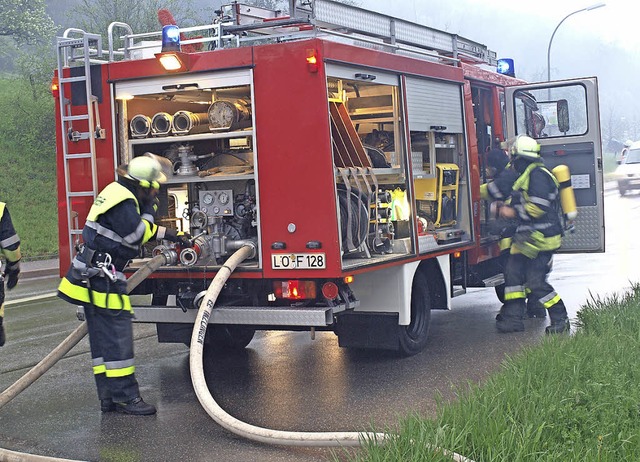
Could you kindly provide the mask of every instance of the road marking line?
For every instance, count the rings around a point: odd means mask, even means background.
[[[58,292],[49,292],[51,293],[47,293],[35,296],[20,298],[21,299],[12,300],[5,302],[5,306],[13,305],[23,303],[40,300],[48,298],[52,298],[56,296]]]

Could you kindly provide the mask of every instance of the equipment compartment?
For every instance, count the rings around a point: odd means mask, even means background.
[[[258,241],[258,225],[255,168],[256,163],[251,98],[251,84],[224,86],[228,80],[223,76],[210,75],[193,84],[178,82],[164,82],[160,85],[136,86],[134,94],[121,97],[134,88],[126,83],[118,88],[120,109],[127,123],[120,127],[120,161],[124,163],[137,156],[152,153],[165,159],[168,180],[161,189],[157,223],[190,234],[193,238],[193,248],[177,249],[181,266],[216,266],[235,249],[249,241],[256,246]],[[174,244],[164,242],[161,246],[145,248],[146,257]],[[244,266],[260,266],[256,252],[256,258],[245,261]]]

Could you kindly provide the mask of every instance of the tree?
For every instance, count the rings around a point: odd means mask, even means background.
[[[105,36],[109,25],[113,22],[122,22],[130,25],[134,33],[157,31],[161,29],[157,14],[160,9],[169,9],[180,27],[187,27],[191,25],[195,25],[196,15],[194,11],[179,0],[138,0],[133,6],[131,0],[83,0],[74,11],[77,15],[77,27],[88,32],[97,33]]]
[[[0,36],[10,37],[20,44],[35,44],[50,41],[55,32],[55,26],[53,21],[46,12],[45,7],[45,2],[42,0],[0,0],[0,10],[2,13],[0,16]]]
[[[53,62],[50,44],[56,30],[54,22],[46,12],[44,0],[0,0],[0,35],[3,45],[2,49],[3,59],[0,63],[2,69],[9,73],[19,72],[28,82],[31,87],[31,95],[35,101],[43,92],[37,86],[50,79]]]

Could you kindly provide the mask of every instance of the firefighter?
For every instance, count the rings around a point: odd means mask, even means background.
[[[493,148],[486,153],[486,174],[492,179],[480,187],[481,198],[492,201],[491,207],[493,216],[497,218],[494,222],[494,226],[499,235],[499,244],[500,253],[499,264],[504,274],[509,256],[513,237],[517,226],[517,221],[513,219],[503,219],[499,217],[499,211],[502,206],[509,203],[512,187],[519,175],[512,166],[507,153],[499,148]],[[546,318],[546,310],[533,299],[528,296],[527,301],[527,315],[531,318]],[[502,315],[502,308],[495,319],[499,320]],[[529,289],[525,289],[528,295]]]
[[[17,285],[20,272],[20,262],[21,256],[20,243],[20,239],[14,228],[9,211],[5,203],[0,202],[0,248],[6,261],[6,265],[0,281],[0,347],[4,345],[6,340],[3,323],[4,317],[4,301],[5,297],[4,286],[4,280],[6,280],[8,289],[11,290]]]
[[[126,293],[126,279],[122,271],[129,260],[139,255],[141,245],[152,239],[165,239],[189,246],[188,236],[178,236],[175,230],[156,225],[154,221],[156,199],[161,183],[166,180],[161,164],[152,153],[132,159],[130,163],[117,168],[118,179],[100,192],[90,210],[82,234],[84,243],[80,247],[67,274],[62,280],[58,289],[58,296],[74,304],[83,306],[87,323],[94,375],[102,412],[116,411],[136,415],[150,415],[156,413],[156,408],[141,398],[138,383],[135,377],[132,321],[133,313],[129,297]]]
[[[540,146],[534,139],[527,136],[518,136],[511,148],[514,168],[520,175],[513,185],[510,205],[500,208],[500,215],[504,218],[518,220],[505,273],[505,302],[502,315],[496,324],[500,332],[513,332],[525,330],[523,320],[527,295],[525,284],[530,291],[530,297],[539,302],[548,312],[551,323],[546,329],[546,333],[559,333],[569,331],[570,326],[565,304],[547,280],[550,271],[553,254],[561,246],[562,228],[558,211],[560,206],[558,183],[554,176],[544,165],[540,156]]]

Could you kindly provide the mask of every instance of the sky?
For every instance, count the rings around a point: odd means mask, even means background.
[[[553,40],[560,39],[560,34],[586,35],[595,36],[607,43],[613,43],[633,51],[637,50],[640,40],[640,36],[637,32],[638,22],[637,15],[640,11],[640,5],[633,0],[611,0],[607,1],[585,0],[537,0],[533,2],[518,0],[428,0],[393,0],[360,0],[360,6],[382,13],[458,33],[467,36],[483,29],[483,24],[477,20],[489,21],[493,18],[518,24],[526,20],[532,22],[531,34],[537,29],[547,44],[555,27],[569,13],[600,3],[605,3],[604,7],[575,14],[563,22]]]
[[[637,78],[640,73],[640,2],[633,0],[540,0],[533,1],[507,0],[359,0],[360,7],[454,33],[483,44],[497,53],[499,58],[514,58],[517,76],[531,82],[547,80],[547,52],[550,40],[555,28],[569,13],[600,3],[605,3],[604,7],[574,14],[564,20],[558,28],[551,44],[550,61],[551,80],[597,76],[600,90],[600,110],[603,128],[603,136],[611,134],[617,138],[640,139],[640,85]]]

